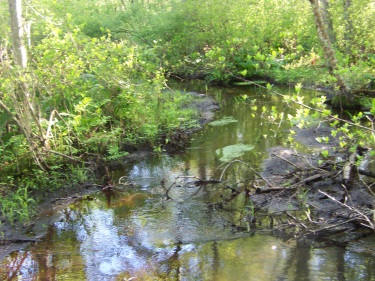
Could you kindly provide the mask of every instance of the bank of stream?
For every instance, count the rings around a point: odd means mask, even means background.
[[[278,96],[270,95],[258,88],[215,89],[193,84],[180,85],[181,89],[216,96],[222,109],[215,114],[215,122],[206,124],[202,129],[192,134],[190,144],[185,151],[171,155],[155,155],[143,154],[119,165],[112,173],[114,185],[108,192],[95,192],[77,199],[64,197],[61,201],[73,199],[72,203],[46,213],[37,224],[43,231],[30,228],[30,240],[35,239],[36,232],[45,234],[40,239],[12,252],[1,261],[0,279],[8,280],[218,280],[375,280],[374,244],[375,238],[366,231],[329,233],[320,231],[312,238],[305,221],[309,219],[317,223],[329,219],[323,212],[314,212],[317,202],[325,202],[330,208],[329,213],[339,210],[336,202],[328,202],[322,193],[321,201],[313,200],[319,190],[334,192],[340,188],[335,182],[327,178],[318,182],[313,179],[300,189],[285,190],[284,187],[296,184],[295,175],[308,179],[319,173],[314,169],[313,174],[302,174],[307,165],[316,166],[321,149],[332,149],[335,143],[323,147],[314,140],[320,133],[314,130],[299,132],[299,138],[291,143],[288,137],[289,122],[280,122],[277,114],[292,112],[293,108],[287,108]],[[265,181],[280,187],[280,191],[257,194],[257,190],[265,189]],[[346,156],[333,149],[329,156],[337,160]],[[311,91],[304,91],[307,100],[318,93]],[[278,89],[284,93],[294,90]],[[322,241],[316,241],[318,236],[322,236]],[[285,185],[288,176],[291,182]],[[358,197],[365,193],[358,192]]]

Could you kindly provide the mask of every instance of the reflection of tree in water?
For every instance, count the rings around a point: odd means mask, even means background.
[[[219,274],[220,262],[220,258],[219,253],[217,240],[212,243],[212,250],[213,254],[212,263],[212,280],[218,280]]]
[[[181,272],[181,265],[180,254],[182,247],[182,243],[178,242],[175,246],[171,256],[165,260],[161,261],[160,264],[159,268],[156,272],[156,275],[161,278],[165,278],[166,277],[171,278],[171,280],[181,280],[180,276]]]
[[[25,264],[29,264],[31,260],[30,254],[27,252],[24,252],[17,254],[16,258],[11,256],[11,261],[5,265],[1,271],[0,272],[0,277],[4,280],[18,280],[18,275],[20,275],[23,277],[28,278],[32,278],[34,275],[37,268],[34,268],[34,266],[31,266],[31,272],[25,272],[24,267],[25,269]]]
[[[311,257],[310,250],[306,248],[291,248],[285,263],[284,271],[283,275],[288,277],[288,280],[295,281],[305,281],[310,280],[310,276],[309,263]]]
[[[32,250],[36,248],[31,248],[31,253],[33,260],[37,261],[38,267],[38,280],[44,280],[48,281],[57,280],[57,275],[56,262],[55,257],[53,251],[53,247],[54,243],[53,240],[55,233],[55,229],[50,225],[47,236],[43,242],[44,250],[41,254],[39,248],[37,252]]]

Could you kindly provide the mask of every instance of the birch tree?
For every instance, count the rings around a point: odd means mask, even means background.
[[[10,24],[12,35],[13,52],[16,62],[20,67],[25,68],[27,67],[27,53],[24,41],[25,31],[23,23],[22,12],[22,0],[8,0],[9,9],[10,15]]]
[[[44,170],[47,168],[43,155],[43,146],[46,142],[44,131],[40,123],[39,117],[34,109],[33,100],[34,95],[28,82],[27,63],[27,50],[25,44],[25,28],[22,13],[22,0],[8,0],[9,9],[13,57],[15,61],[15,65],[3,64],[3,70],[8,79],[9,91],[7,95],[12,103],[8,105],[4,103],[3,98],[0,104],[0,108],[7,112],[15,122],[24,135],[28,143],[30,151],[36,163]],[[6,93],[1,93],[2,97]]]

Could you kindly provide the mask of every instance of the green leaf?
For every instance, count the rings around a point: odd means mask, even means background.
[[[231,161],[236,158],[242,156],[245,152],[250,151],[255,148],[253,147],[255,146],[247,145],[240,143],[241,144],[230,145],[220,149],[218,149],[214,152],[219,156],[221,156],[221,158],[219,160],[223,162],[227,162]]]

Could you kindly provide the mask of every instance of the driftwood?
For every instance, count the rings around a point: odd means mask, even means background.
[[[290,186],[284,187],[279,187],[261,188],[257,188],[256,191],[257,194],[266,193],[277,191],[290,190],[298,188],[300,185],[306,183],[321,179],[324,176],[321,174],[318,174],[314,175],[304,179],[297,183]]]

